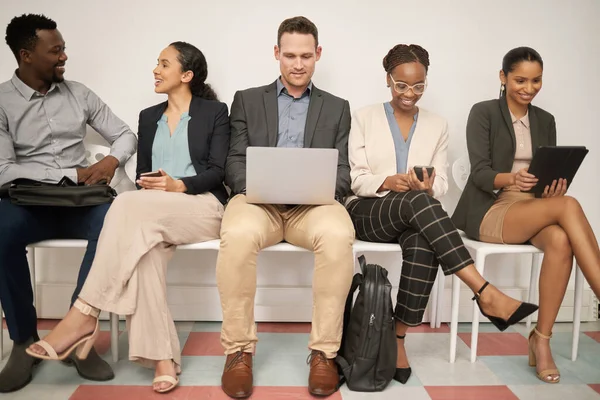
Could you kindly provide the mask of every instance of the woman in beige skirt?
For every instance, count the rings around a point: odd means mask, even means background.
[[[181,371],[181,351],[176,329],[167,304],[166,269],[177,245],[201,242],[218,238],[227,193],[223,184],[224,169],[229,143],[228,107],[217,100],[217,96],[206,82],[207,64],[201,51],[186,42],[174,42],[161,52],[154,72],[155,92],[168,94],[167,101],[140,112],[137,176],[138,191],[119,194],[108,212],[98,243],[98,250],[88,278],[74,306],[52,332],[27,350],[31,356],[46,359],[64,359],[75,349],[78,357],[85,358],[98,333],[97,315],[100,309],[127,316],[130,359],[155,369],[154,391],[169,392],[179,383],[177,376]]]
[[[467,142],[471,164],[471,174],[453,217],[456,226],[466,231],[469,236],[485,242],[519,244],[528,242],[544,251],[539,286],[540,299],[537,325],[529,336],[529,364],[535,367],[538,378],[547,383],[559,383],[560,376],[553,359],[549,343],[554,323],[564,296],[571,273],[573,254],[596,296],[600,296],[600,249],[590,225],[578,201],[566,195],[567,182],[560,178],[545,188],[540,199],[527,192],[537,184],[538,179],[527,171],[536,148],[540,146],[556,146],[556,126],[554,116],[530,103],[542,87],[543,61],[535,49],[520,47],[510,51],[505,55],[500,73],[501,87],[501,99],[482,102],[473,106],[467,124]]]

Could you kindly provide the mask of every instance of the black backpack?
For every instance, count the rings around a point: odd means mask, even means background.
[[[360,256],[359,261],[362,273],[355,274],[345,307],[342,343],[336,361],[341,368],[345,380],[350,390],[368,392],[382,391],[389,383],[395,374],[397,351],[397,347],[391,297],[392,286],[387,277],[388,273],[386,269],[378,265],[372,264],[367,265],[364,256]],[[354,293],[358,287],[359,292],[355,302],[352,307]]]

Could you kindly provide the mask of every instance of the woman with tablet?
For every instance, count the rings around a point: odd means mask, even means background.
[[[552,328],[565,293],[571,272],[573,254],[596,296],[600,296],[600,253],[597,241],[580,205],[574,198],[565,196],[568,182],[560,177],[544,187],[540,199],[531,193],[524,193],[536,186],[538,179],[527,171],[538,146],[556,146],[556,128],[554,116],[531,103],[542,87],[543,61],[538,52],[528,47],[511,49],[504,57],[500,74],[501,87],[499,99],[486,101],[474,105],[467,121],[467,143],[472,171],[453,216],[453,222],[469,236],[484,242],[518,244],[529,242],[544,251],[539,287],[540,303],[537,327],[529,334],[529,364],[536,367],[537,377],[547,383],[559,383],[560,376],[552,357],[549,341],[552,334]]]
[[[484,280],[477,271],[455,227],[437,199],[447,192],[448,186],[446,173],[448,136],[447,123],[443,118],[416,105],[426,89],[426,79],[429,62],[428,52],[420,46],[400,44],[391,49],[383,61],[392,100],[363,108],[355,113],[349,139],[349,160],[351,168],[352,190],[357,195],[349,198],[346,205],[354,225],[357,237],[362,240],[376,242],[398,242],[402,249],[403,263],[395,312],[397,341],[398,347],[395,380],[405,384],[411,373],[404,347],[404,338],[408,327],[420,325],[440,263],[446,275],[455,274],[470,287],[483,313],[487,315],[498,329],[503,330],[534,312],[537,306],[512,299]]]
[[[166,269],[177,245],[200,242],[218,238],[227,193],[223,184],[225,163],[228,150],[230,129],[227,106],[217,100],[217,96],[205,81],[207,77],[207,63],[202,51],[185,42],[173,42],[161,52],[153,72],[155,92],[167,94],[167,101],[140,112],[138,133],[137,184],[143,190],[126,192],[119,195],[109,209],[100,235],[95,259],[85,284],[75,305],[50,334],[26,350],[31,356],[44,359],[62,360],[75,350],[75,357],[85,359],[98,334],[98,312],[104,310],[126,316],[129,335],[129,358],[155,370],[153,390],[164,394],[178,386],[181,369],[181,351],[177,331],[167,305]]]

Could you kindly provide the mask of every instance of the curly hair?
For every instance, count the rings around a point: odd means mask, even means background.
[[[383,66],[386,72],[389,73],[397,66],[401,64],[413,62],[418,62],[422,64],[427,72],[430,64],[428,52],[421,46],[413,44],[408,45],[404,44],[399,44],[394,46],[383,59]]]
[[[174,47],[179,53],[177,58],[181,66],[182,71],[193,71],[193,77],[190,83],[190,88],[193,95],[209,100],[219,100],[217,95],[210,85],[205,82],[208,74],[208,68],[206,59],[203,53],[196,47],[188,43],[180,41],[170,43],[170,46]]]
[[[57,28],[56,22],[49,18],[41,14],[25,14],[13,18],[7,26],[5,40],[18,62],[20,62],[20,58],[19,54],[21,49],[25,49],[30,51],[34,50],[36,44],[38,39],[37,32],[39,30],[53,30]]]

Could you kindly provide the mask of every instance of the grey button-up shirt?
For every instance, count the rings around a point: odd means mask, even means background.
[[[282,83],[280,79],[277,80],[278,108],[278,136],[277,147],[293,147],[302,148],[304,144],[304,134],[310,98],[310,92],[312,88],[312,81],[300,98],[295,98],[289,94],[287,90]]]
[[[45,95],[34,90],[19,79],[15,73],[10,81],[0,84],[0,186],[19,178],[25,178],[50,183],[57,183],[64,175],[77,182],[76,168],[88,166],[84,144],[87,123],[111,144],[110,155],[114,156],[122,166],[137,149],[137,138],[128,126],[112,112],[108,106],[94,93],[81,83],[66,80],[60,83],[54,83]]]

